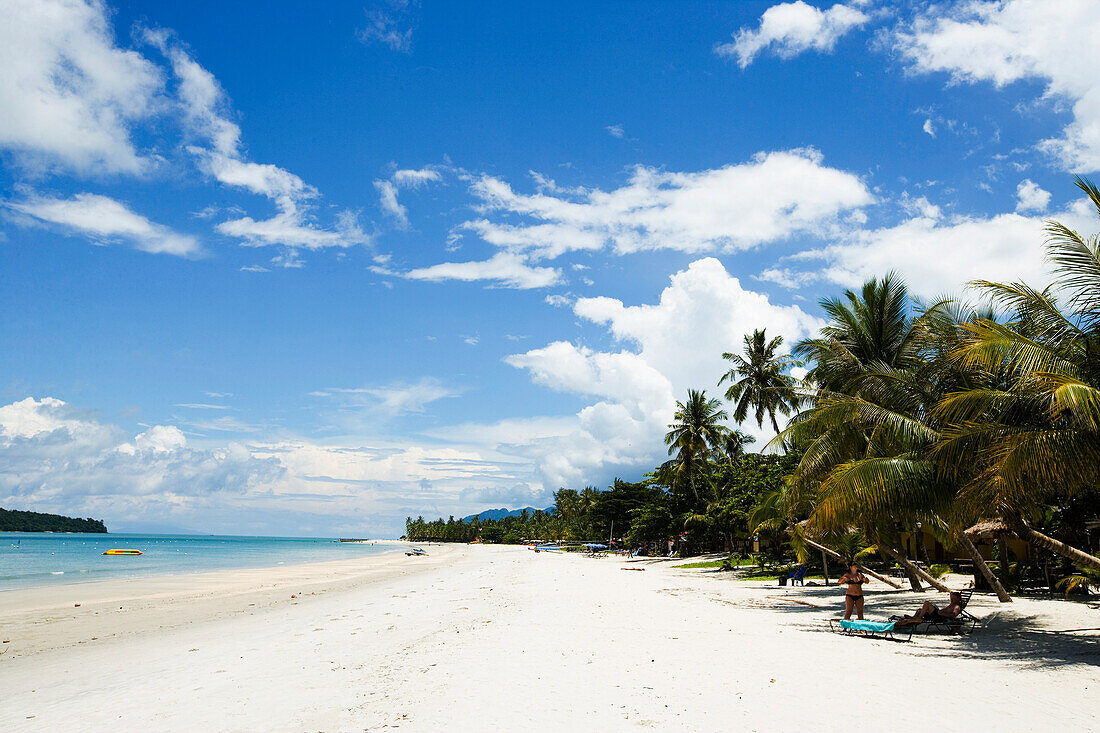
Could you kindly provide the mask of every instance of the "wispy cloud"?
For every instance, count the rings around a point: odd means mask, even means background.
[[[354,388],[330,388],[313,392],[311,396],[332,399],[342,406],[350,408],[367,408],[389,416],[396,416],[413,413],[422,413],[430,403],[443,399],[459,396],[462,392],[445,384],[436,378],[426,377],[413,382],[397,382],[384,385]]]
[[[214,76],[195,61],[166,30],[144,30],[143,39],[162,51],[168,59],[178,82],[177,93],[187,128],[196,142],[187,148],[206,172],[223,185],[247,191],[267,198],[274,203],[277,213],[266,220],[245,216],[220,222],[215,228],[222,234],[239,239],[248,246],[282,246],[286,251],[271,262],[279,266],[302,266],[299,249],[314,250],[332,247],[343,248],[369,243],[369,238],[360,227],[355,213],[347,210],[338,213],[333,228],[318,226],[313,210],[320,193],[296,175],[275,165],[255,163],[247,160],[241,149],[241,129],[229,117],[227,96]]]
[[[117,200],[97,194],[81,193],[67,199],[30,194],[19,200],[3,202],[3,207],[22,216],[17,221],[57,226],[67,233],[84,235],[102,243],[125,241],[136,249],[152,253],[191,257],[199,256],[204,251],[195,237],[177,232],[165,226],[155,223],[135,212]]]
[[[386,0],[365,11],[367,25],[356,32],[359,40],[367,44],[378,43],[388,47],[395,52],[411,53],[413,36],[419,4],[419,0]]]

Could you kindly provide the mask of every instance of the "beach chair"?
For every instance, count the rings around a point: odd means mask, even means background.
[[[903,641],[899,635],[908,632],[904,641],[911,641],[913,627],[897,629],[894,621],[880,622],[867,620],[829,619],[830,629],[838,633],[851,636],[860,636],[868,638],[878,638],[891,641]],[[895,637],[896,631],[899,637]]]
[[[792,586],[796,583],[800,585],[804,585],[804,579],[808,568],[805,565],[801,565],[793,571],[787,578]]]
[[[912,628],[923,633],[933,632],[940,633],[955,633],[959,634],[972,632],[979,622],[978,618],[965,610],[973,594],[973,589],[959,591],[961,602],[959,615],[953,618],[945,618],[937,615],[926,618],[920,624],[916,624]]]

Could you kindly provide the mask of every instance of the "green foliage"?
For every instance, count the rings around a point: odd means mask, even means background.
[[[927,571],[933,578],[939,579],[950,572],[951,572],[951,568],[947,565],[943,564],[933,564],[928,567]]]
[[[71,518],[59,515],[26,511],[0,509],[0,531],[21,532],[65,532],[88,533],[106,533],[107,529],[102,520],[92,519]]]
[[[770,445],[779,455],[744,453],[751,438],[728,426],[723,404],[694,389],[679,403],[665,440],[671,458],[636,484],[617,480],[606,491],[562,489],[556,495],[557,512],[465,526],[462,522],[409,520],[409,537],[432,536],[453,541],[586,540],[616,535],[633,547],[651,545],[663,555],[672,539],[682,555],[709,550],[744,551],[755,534],[763,552],[779,563],[794,554],[801,562],[814,554],[815,541],[857,561],[878,553],[898,557],[901,533],[921,525],[950,547],[961,541],[961,531],[980,520],[996,519],[1037,548],[1028,558],[993,563],[1011,582],[1064,577],[1059,587],[1086,587],[1091,569],[1100,570],[1100,558],[1075,548],[1091,546],[1088,526],[1100,502],[1100,237],[1085,238],[1060,223],[1050,222],[1047,254],[1055,280],[1048,288],[981,281],[972,284],[989,304],[978,309],[948,299],[924,305],[911,297],[903,280],[893,272],[821,303],[829,321],[818,335],[797,344],[793,353],[811,368],[806,381],[795,380],[788,373],[799,361],[782,353],[782,339],[758,330],[744,336],[743,352],[722,354],[731,366],[717,384],[727,383],[734,421],[770,422],[778,432],[777,416],[798,411]],[[1082,178],[1076,181],[1100,214],[1100,190]]]

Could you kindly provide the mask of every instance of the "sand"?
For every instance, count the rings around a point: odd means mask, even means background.
[[[426,559],[401,554],[303,566],[73,585],[0,595],[0,731],[193,731],[535,730],[818,731],[886,730],[901,731],[1074,729],[1100,730],[1095,707],[1100,681],[1100,612],[1080,604],[1023,599],[1007,606],[977,594],[970,608],[986,622],[972,636],[917,637],[909,644],[844,637],[828,632],[827,619],[838,616],[842,592],[834,588],[781,588],[772,583],[737,581],[731,574],[676,569],[674,562],[584,558],[505,547],[434,546]],[[898,593],[873,583],[865,612],[872,619],[911,609],[930,594]]]

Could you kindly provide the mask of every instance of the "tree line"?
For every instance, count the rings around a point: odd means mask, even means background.
[[[769,338],[763,328],[745,336],[741,353],[724,353],[730,369],[717,380],[737,422],[767,423],[778,433],[761,454],[744,453],[752,438],[725,424],[730,418],[722,402],[694,389],[679,403],[665,439],[671,458],[635,484],[617,480],[607,491],[558,491],[556,513],[479,523],[409,523],[409,538],[420,538],[420,531],[455,533],[455,540],[592,539],[609,536],[611,518],[628,544],[660,543],[676,536],[688,550],[733,549],[755,535],[806,562],[817,549],[842,548],[848,558],[869,547],[904,569],[914,587],[943,585],[910,557],[900,535],[922,528],[944,545],[970,558],[977,574],[1007,602],[1007,589],[1035,581],[1042,567],[1043,583],[1054,584],[1050,574],[1084,586],[1100,577],[1100,560],[1094,552],[1100,507],[1100,241],[1052,220],[1047,225],[1047,256],[1053,280],[1042,287],[982,280],[971,283],[972,301],[947,297],[927,303],[911,296],[904,280],[892,272],[820,303],[829,323],[786,354],[781,336]],[[1001,557],[996,574],[982,557],[967,530],[981,523],[1030,543],[1033,549],[1031,563]],[[1085,178],[1075,180],[1100,216],[1100,190]],[[803,379],[791,374],[797,368],[808,370]],[[788,419],[781,431],[777,415]]]
[[[21,532],[66,532],[89,533],[106,533],[107,529],[101,520],[86,518],[72,518],[58,515],[28,511],[0,509],[0,531]]]

